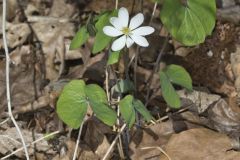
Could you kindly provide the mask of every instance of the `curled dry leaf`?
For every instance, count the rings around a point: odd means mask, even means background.
[[[240,128],[240,109],[238,105],[236,105],[236,101],[229,104],[225,101],[225,100],[221,99],[208,110],[208,117],[210,121],[210,123],[213,127],[215,129],[219,131],[219,132],[226,133],[226,134],[234,136],[238,135],[239,138]]]
[[[197,129],[193,129],[182,132],[178,134],[174,134],[170,139],[165,148],[166,153],[174,160],[221,160],[235,160],[239,159],[240,155],[240,153],[235,151],[232,151],[231,141],[226,135],[218,133],[208,129],[203,128],[199,128]],[[164,156],[166,155],[161,155],[160,159],[163,160],[169,160]]]

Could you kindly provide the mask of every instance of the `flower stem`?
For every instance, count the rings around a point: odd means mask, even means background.
[[[115,0],[115,8],[117,11],[119,2],[118,0]]]
[[[77,140],[74,152],[73,159],[74,160],[76,160],[77,156],[78,145],[79,145],[82,131],[83,126],[84,122],[85,121],[83,121],[80,127]]]

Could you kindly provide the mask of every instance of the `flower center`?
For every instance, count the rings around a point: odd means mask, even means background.
[[[130,28],[126,27],[123,27],[121,31],[126,35],[129,35],[131,31]]]

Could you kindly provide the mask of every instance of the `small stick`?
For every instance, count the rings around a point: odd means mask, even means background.
[[[80,127],[77,140],[74,152],[73,159],[74,160],[77,158],[77,154],[78,146],[80,142],[81,135],[84,122],[83,121]]]
[[[7,135],[0,135],[0,137],[6,138],[11,140],[16,143],[21,144],[22,144],[22,143],[18,141]]]
[[[158,4],[159,3],[155,2],[153,10],[149,24],[151,24],[156,11],[156,9]]]
[[[102,160],[106,160],[109,155],[111,151],[115,145],[117,141],[117,140],[120,136],[123,131],[126,127],[128,125],[124,124],[121,128],[117,135],[108,149],[104,156]]]
[[[169,119],[169,116],[167,115],[163,117],[155,121],[155,122],[148,125],[146,126],[148,127],[153,125],[154,124],[159,123],[165,120]],[[187,106],[186,107],[181,109],[174,113],[174,114],[178,113],[176,114],[181,113],[182,113],[186,111],[190,108],[191,108],[193,104],[191,104]]]
[[[61,131],[57,131],[53,132],[36,140],[34,141],[30,144],[26,145],[28,147],[37,143],[42,140],[52,136],[59,133]],[[6,156],[1,158],[1,160],[4,160],[18,152],[24,149],[24,147],[22,147],[14,151],[8,155],[6,155]]]
[[[119,135],[118,141],[119,139],[118,143],[118,147],[119,153],[121,158],[124,159],[124,154],[123,150],[121,137]],[[121,99],[121,97],[119,94],[117,101],[118,104],[117,109],[117,118],[118,116],[117,121],[117,126],[120,126],[120,118],[119,120],[120,114],[120,108],[119,103]],[[119,127],[117,131],[120,132]]]
[[[109,86],[109,78],[108,67],[106,67],[105,72],[105,82],[106,92],[109,105],[110,103],[110,99]]]
[[[168,159],[168,160],[172,160],[170,157],[161,147],[157,146],[155,147],[147,147],[141,148],[142,150],[151,149],[157,149],[165,155]]]
[[[3,0],[3,4],[2,21],[2,29],[3,39],[4,47],[6,58],[6,73],[5,71],[6,77],[6,94],[7,100],[8,112],[9,116],[11,119],[15,127],[22,142],[25,153],[26,159],[29,160],[29,156],[25,141],[23,137],[22,133],[12,113],[11,99],[10,86],[10,75],[9,77],[10,69],[10,60],[8,48],[6,34],[6,12],[7,4],[6,0]]]
[[[149,102],[149,98],[151,86],[153,81],[154,74],[157,72],[158,72],[159,68],[158,67],[165,49],[168,43],[168,38],[169,40],[168,36],[165,40],[160,52],[155,63],[154,68],[151,73],[147,81],[147,86],[146,84],[147,90],[147,94],[145,106],[147,106]]]
[[[7,121],[11,119],[9,118],[6,119],[0,123],[0,126],[7,122]]]

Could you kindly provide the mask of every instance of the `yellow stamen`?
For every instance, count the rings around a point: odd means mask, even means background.
[[[131,31],[130,28],[126,27],[125,27],[121,30],[125,35],[129,35]]]

